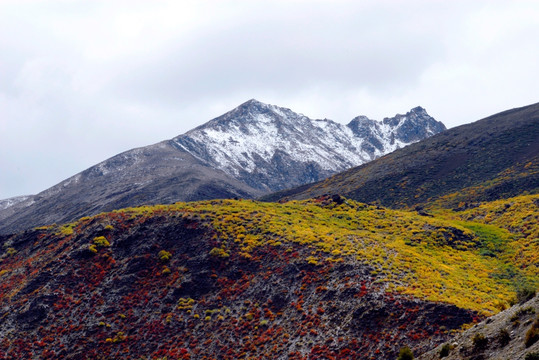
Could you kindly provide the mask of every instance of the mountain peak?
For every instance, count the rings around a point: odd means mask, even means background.
[[[245,108],[254,107],[267,107],[271,106],[271,105],[261,102],[254,98],[251,99],[245,102],[238,106],[239,107]]]
[[[215,122],[221,125],[229,121],[235,121],[244,122],[249,120],[253,121],[266,120],[270,119],[274,120],[286,118],[294,118],[300,116],[289,109],[270,104],[265,103],[253,98],[241,104],[237,107],[221,116],[220,116],[206,124],[209,125]]]
[[[427,113],[426,109],[420,106],[416,106],[404,114],[399,113],[392,117],[387,117],[383,119],[384,124],[385,123],[392,122],[398,122],[402,120],[402,119],[406,119],[412,117],[420,117],[431,118],[431,116]]]
[[[81,173],[40,194],[18,202],[10,201],[0,202],[0,230],[10,228],[73,220],[65,215],[65,209],[69,206],[69,214],[87,215],[93,212],[144,203],[169,202],[235,196],[248,197],[318,181],[336,173],[367,162],[432,134],[430,125],[415,120],[408,126],[396,127],[363,117],[358,117],[347,126],[330,120],[315,120],[284,107],[267,104],[253,98],[246,101],[230,111],[168,141],[120,154]],[[91,188],[95,205],[90,211],[84,204],[88,199],[79,195]],[[64,203],[69,205],[50,208],[52,203]],[[407,116],[420,119],[419,115]]]
[[[426,115],[426,110],[422,107],[421,106],[417,106],[413,108],[409,111],[412,113],[425,113]]]
[[[359,115],[352,119],[348,126],[353,123],[369,123],[375,120],[373,120],[364,115]]]

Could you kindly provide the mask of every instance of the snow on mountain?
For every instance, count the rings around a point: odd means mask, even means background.
[[[371,120],[364,116],[357,117],[346,126],[330,120],[314,120],[285,108],[262,103],[252,99],[229,112],[207,123],[173,139],[180,147],[204,162],[261,190],[273,191],[321,179],[334,173],[365,163],[385,154],[444,130],[445,126],[428,115],[425,110],[419,107],[413,109],[408,113],[379,121]]]
[[[0,210],[4,210],[9,208],[20,203],[24,202],[32,197],[33,196],[18,196],[16,197],[9,198],[1,200],[0,201]],[[32,204],[27,204],[30,205]]]

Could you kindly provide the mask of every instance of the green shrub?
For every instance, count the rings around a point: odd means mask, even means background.
[[[230,256],[224,249],[215,247],[213,248],[212,248],[209,254],[212,256],[223,258],[226,258]]]
[[[531,299],[535,296],[536,292],[535,288],[529,287],[531,286],[527,286],[525,287],[519,288],[516,295],[517,297],[517,301],[522,304]]]
[[[401,348],[399,352],[399,354],[397,360],[413,360],[414,358],[413,354],[410,348],[406,346],[402,348]]]
[[[524,359],[527,360],[539,360],[539,352],[530,352],[532,353],[527,353]]]
[[[170,274],[171,272],[170,268],[169,268],[166,266],[164,266],[162,270],[161,275],[164,275],[165,276]]]
[[[442,358],[448,356],[450,352],[451,348],[452,347],[448,344],[444,344],[441,349],[439,354],[440,358]]]
[[[533,307],[529,306],[530,307],[523,308],[518,311],[521,315],[534,314],[535,314],[536,311],[535,310]]]

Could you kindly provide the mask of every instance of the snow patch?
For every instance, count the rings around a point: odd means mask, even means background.
[[[14,197],[6,199],[0,200],[0,210],[5,210],[13,206],[24,202],[32,198],[34,196],[16,196],[18,197]],[[28,206],[34,203],[33,199],[24,206]]]

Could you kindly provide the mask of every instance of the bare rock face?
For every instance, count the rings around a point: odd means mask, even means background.
[[[355,119],[347,126],[328,120],[313,120],[287,109],[250,100],[229,112],[171,140],[121,153],[74,176],[36,195],[0,201],[0,233],[9,233],[42,225],[72,221],[81,217],[130,206],[223,198],[255,198],[271,192],[317,181],[343,170],[359,165],[399,148],[445,129],[443,124],[434,120],[421,108],[412,109],[409,113],[379,122],[362,117]]]

